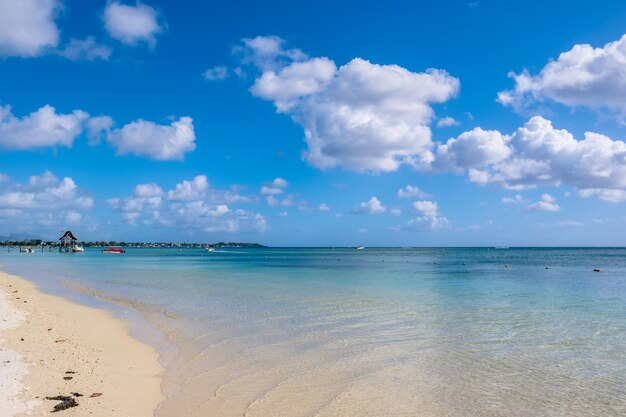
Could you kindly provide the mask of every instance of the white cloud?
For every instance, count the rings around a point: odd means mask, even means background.
[[[216,67],[210,68],[203,72],[203,77],[207,80],[211,81],[218,80],[225,80],[228,76],[228,68],[225,66],[214,66]]]
[[[265,198],[267,205],[271,207],[289,207],[294,205],[294,197],[293,195],[289,195],[285,198],[281,200],[278,199],[271,195]]]
[[[92,61],[97,59],[108,60],[112,53],[111,48],[102,44],[98,44],[93,36],[89,36],[83,40],[77,39],[71,39],[70,41],[62,50],[58,51],[58,54],[73,61],[81,60]]]
[[[434,216],[419,216],[415,218],[408,221],[406,229],[411,230],[434,229],[444,229],[450,227],[450,221],[446,217]]]
[[[31,57],[40,55],[56,47],[59,41],[59,30],[55,22],[55,18],[62,6],[61,2],[56,0],[0,0],[0,56],[10,56]]]
[[[499,162],[510,156],[512,151],[507,144],[510,138],[495,130],[486,131],[478,127],[472,130],[464,132],[455,139],[450,139],[444,144],[438,145],[436,158],[433,164],[436,169],[455,172],[460,172],[468,168],[476,168],[481,167]]]
[[[437,120],[437,127],[443,127],[458,126],[460,123],[458,121],[451,117],[444,117]]]
[[[261,187],[259,193],[263,195],[270,196],[278,195],[283,193],[284,191],[283,189],[288,187],[288,182],[282,178],[279,177]]]
[[[390,213],[395,216],[400,216],[402,214],[402,210],[398,209],[399,208],[395,208],[390,210]]]
[[[292,58],[282,47],[282,42],[264,40],[270,45],[265,53],[256,57],[255,50],[250,47],[251,61],[256,63],[263,72],[256,80],[251,90],[254,95],[273,102],[278,111],[290,115],[294,121],[302,126],[308,148],[303,155],[309,164],[321,169],[328,169],[339,166],[358,172],[395,171],[402,162],[416,167],[430,163],[432,143],[429,125],[434,116],[431,104],[445,102],[459,91],[459,81],[442,70],[430,69],[421,73],[415,73],[396,65],[379,65],[357,58],[338,68],[332,60],[323,57],[307,59],[302,55]],[[288,62],[272,61],[272,57],[286,57]]]
[[[274,179],[271,184],[274,187],[281,188],[285,188],[289,185],[287,181],[282,178],[278,177]]]
[[[325,203],[321,203],[317,208],[318,211],[330,211],[331,209],[331,207]]]
[[[78,224],[80,221],[82,217],[81,213],[78,212],[74,210],[71,210],[66,213],[65,218],[67,223],[70,224]]]
[[[8,180],[0,184],[0,222],[19,229],[41,231],[33,228],[38,227],[44,227],[48,230],[57,231],[59,227],[64,227],[63,220],[67,224],[78,224],[82,217],[81,212],[91,209],[94,203],[93,199],[86,190],[79,189],[73,179],[69,177],[60,179],[49,171],[45,171],[42,175],[31,176],[26,184],[14,183]]]
[[[426,216],[438,216],[438,206],[437,202],[425,200],[423,201],[417,201],[412,204],[413,208],[420,212],[422,214]]]
[[[527,201],[519,194],[518,194],[513,197],[503,197],[501,201],[502,201],[503,204],[523,204]]]
[[[462,165],[467,168],[470,181],[480,184],[497,184],[510,189],[521,189],[539,186],[557,186],[564,184],[574,186],[582,197],[596,195],[608,201],[621,201],[620,196],[626,187],[626,143],[592,132],[585,132],[583,140],[578,140],[567,130],[554,128],[551,122],[539,116],[535,116],[520,128],[507,140],[506,145],[510,150],[508,157],[501,160],[497,157],[491,159],[492,164],[484,166],[488,159],[472,160],[473,164],[467,163]],[[499,155],[507,153],[503,148]]]
[[[429,195],[420,190],[417,186],[408,185],[403,189],[398,189],[397,193],[397,197],[400,198],[409,198],[414,197],[423,198],[427,198]]]
[[[115,1],[111,1],[106,5],[103,16],[105,27],[110,36],[127,45],[135,45],[141,42],[145,42],[152,47],[156,44],[156,35],[162,32],[163,28],[158,21],[159,17],[157,11],[153,8],[138,1],[135,6],[125,5]]]
[[[596,196],[600,199],[609,202],[618,203],[626,201],[626,190],[620,189],[593,188],[592,188],[584,189],[578,191],[578,195],[584,198],[588,198],[592,196]]]
[[[86,124],[87,126],[87,137],[90,145],[95,145],[99,144],[102,140],[106,133],[110,131],[114,124],[114,122],[112,118],[108,116],[98,116],[96,117],[90,117]]]
[[[265,186],[262,186],[259,192],[263,195],[276,195],[281,194],[284,192],[281,188]]]
[[[242,44],[233,48],[233,52],[240,55],[243,63],[251,63],[263,70],[270,70],[280,66],[286,62],[301,61],[308,58],[306,54],[297,48],[287,49],[284,46],[286,42],[281,38],[277,36],[258,36],[254,38],[246,38],[242,39]]]
[[[164,194],[162,188],[155,183],[148,183],[146,184],[138,184],[135,188],[134,195],[138,197],[148,198],[155,197],[160,197]]]
[[[119,212],[122,221],[132,226],[142,225],[151,227],[180,229],[199,233],[206,232],[213,233],[224,232],[228,233],[241,231],[250,232],[263,232],[268,227],[265,218],[260,214],[229,206],[225,201],[227,199],[234,200],[228,196],[232,191],[217,190],[211,189],[205,175],[199,175],[190,180],[183,180],[172,189],[165,192],[157,183],[140,184],[136,186],[132,196],[124,198],[115,198],[107,200],[113,210]],[[238,202],[246,202],[243,198]]]
[[[251,89],[252,94],[267,100],[273,101],[278,111],[283,112],[288,112],[298,105],[300,98],[309,95],[317,93],[324,89],[329,82],[335,77],[337,70],[335,63],[327,58],[316,58],[303,62],[296,62],[291,64],[277,72],[273,71],[265,71],[255,82]]]
[[[445,217],[440,215],[439,210],[438,203],[434,201],[424,200],[420,201],[415,201],[411,206],[420,213],[420,215],[408,221],[405,229],[410,230],[435,229],[450,228],[450,221]]]
[[[116,148],[118,155],[132,154],[158,160],[182,160],[187,152],[195,151],[195,135],[192,117],[182,117],[168,125],[161,125],[140,119],[127,124],[121,128],[108,132],[107,141]]]
[[[380,201],[377,197],[373,196],[366,202],[362,202],[358,204],[353,208],[352,213],[355,214],[381,214],[385,212],[386,208]]]
[[[26,116],[19,118],[13,115],[10,105],[0,106],[0,148],[22,150],[46,147],[59,146],[71,147],[74,140],[83,132],[83,123],[88,117],[87,113],[78,109],[68,114],[58,114],[53,106],[46,105]]]
[[[280,212],[279,215],[281,217],[286,217],[288,216],[288,212],[284,211],[282,212]]]
[[[548,194],[542,194],[541,200],[527,206],[528,210],[540,211],[551,212],[556,212],[560,211],[560,206],[556,203],[556,199],[552,196]]]
[[[205,196],[207,191],[209,188],[209,184],[206,175],[197,175],[191,181],[187,180],[184,180],[180,183],[176,184],[175,189],[168,191],[168,199],[173,200],[198,200]]]
[[[608,43],[601,48],[594,48],[588,44],[577,44],[570,50],[560,54],[557,60],[549,62],[537,75],[532,75],[526,70],[519,74],[509,73],[515,82],[515,89],[498,93],[498,100],[505,105],[511,105],[517,108],[523,107],[538,101],[549,100],[570,106],[584,106],[594,108],[611,108],[617,110],[622,116],[626,114],[626,64],[626,34],[616,41]]]

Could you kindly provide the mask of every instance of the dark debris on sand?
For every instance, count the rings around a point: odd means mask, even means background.
[[[44,397],[48,400],[60,401],[61,402],[54,406],[52,412],[56,412],[65,410],[74,407],[78,406],[79,404],[73,396],[64,396],[61,395],[53,397]]]

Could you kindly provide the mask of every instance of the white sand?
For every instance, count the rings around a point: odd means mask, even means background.
[[[29,404],[18,399],[18,395],[24,391],[25,387],[21,382],[27,374],[27,367],[18,352],[5,348],[3,339],[0,337],[0,416],[12,417],[20,413],[27,411]],[[7,330],[17,328],[24,319],[24,314],[14,306],[9,300],[9,293],[2,291],[0,294],[0,336]],[[35,406],[36,402],[31,402],[30,405]]]
[[[108,417],[136,417],[153,416],[156,408],[164,399],[160,387],[162,368],[158,361],[158,354],[154,349],[132,338],[128,332],[128,325],[108,312],[75,304],[63,298],[44,294],[27,280],[0,272],[0,417],[49,415],[58,401],[45,400],[45,396],[70,395],[73,391],[84,395],[76,399],[80,405],[53,415],[68,417],[83,416]],[[91,397],[92,393],[101,393],[101,396]]]

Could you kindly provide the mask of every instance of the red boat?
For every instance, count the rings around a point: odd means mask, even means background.
[[[108,248],[102,250],[102,253],[109,254],[121,254],[125,253],[125,250],[121,248]]]

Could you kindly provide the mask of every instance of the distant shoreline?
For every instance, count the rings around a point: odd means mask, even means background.
[[[111,242],[103,244],[94,242],[78,241],[77,244],[88,248],[103,248],[114,247],[137,248],[176,248],[205,249],[209,247],[225,249],[231,248],[246,249],[356,249],[360,245],[351,245],[341,246],[337,245],[321,246],[270,246],[257,243],[179,243],[147,242]],[[517,246],[513,245],[509,246],[494,245],[476,246],[380,246],[373,245],[369,246],[364,246],[364,249],[495,249],[499,250],[516,249],[626,249],[626,245],[592,246],[543,246],[539,245],[531,246]],[[0,248],[17,248],[21,246],[25,246],[42,247],[41,243],[34,244],[28,241],[0,241]],[[42,243],[46,249],[58,247],[57,242],[48,241]]]

